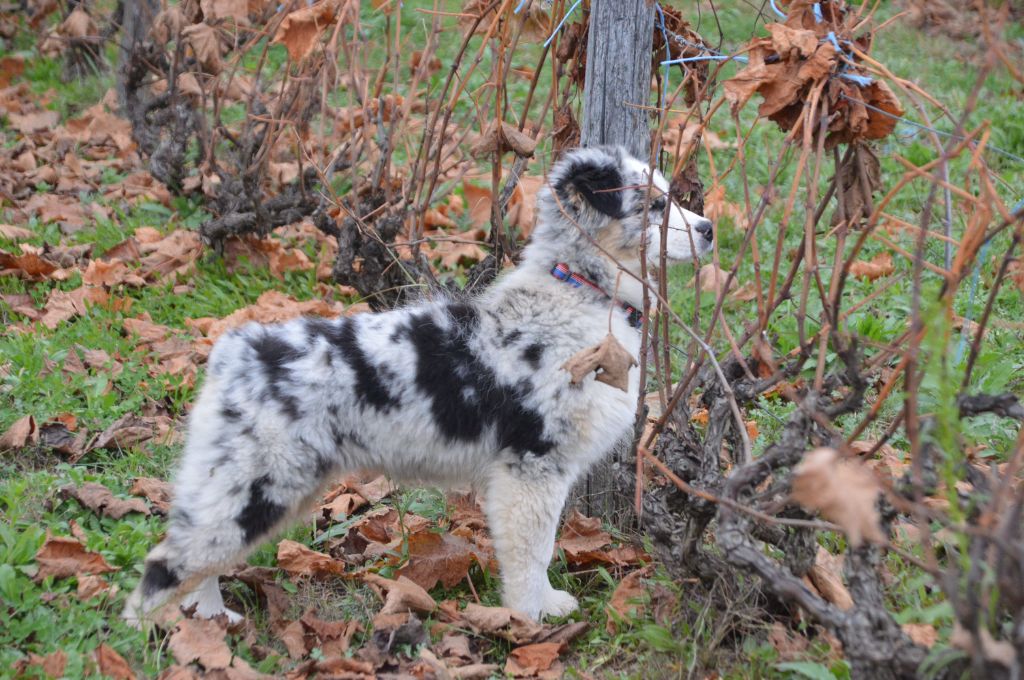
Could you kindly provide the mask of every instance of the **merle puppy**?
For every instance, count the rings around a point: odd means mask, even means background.
[[[216,578],[297,517],[338,473],[360,469],[381,471],[395,479],[448,485],[469,483],[480,490],[502,575],[504,604],[536,618],[568,614],[578,606],[574,596],[551,587],[547,574],[561,509],[573,483],[631,430],[638,394],[638,368],[630,370],[628,392],[595,380],[593,374],[574,386],[563,366],[578,351],[598,344],[609,331],[636,357],[640,347],[642,284],[620,268],[638,275],[642,243],[654,263],[661,246],[661,225],[667,220],[666,254],[673,261],[686,261],[712,247],[712,223],[671,203],[665,178],[647,166],[617,147],[572,150],[550,170],[548,183],[538,196],[538,223],[520,264],[477,298],[438,298],[393,311],[334,319],[306,318],[275,325],[250,324],[222,336],[211,353],[205,384],[191,414],[184,457],[177,472],[166,538],[147,555],[141,584],[129,598],[124,617],[137,622],[166,601],[181,599],[203,617],[226,613]]]

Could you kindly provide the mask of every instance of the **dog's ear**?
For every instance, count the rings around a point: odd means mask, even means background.
[[[624,208],[625,190],[620,157],[607,149],[581,149],[573,152],[561,161],[562,168],[555,168],[553,186],[560,200],[574,206],[578,206],[581,200],[597,211],[609,217],[620,218],[625,214]]]

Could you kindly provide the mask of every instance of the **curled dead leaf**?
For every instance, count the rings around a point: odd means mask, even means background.
[[[891,253],[887,252],[881,252],[869,261],[858,260],[853,262],[849,269],[850,275],[860,278],[864,278],[870,281],[892,274],[895,270]]]
[[[275,44],[282,44],[286,47],[290,59],[295,62],[300,61],[312,52],[320,35],[336,20],[339,2],[335,0],[320,0],[320,1],[292,12],[285,16],[278,28],[271,42]]]
[[[345,571],[345,564],[325,554],[312,550],[297,542],[289,540],[283,540],[278,544],[277,561],[279,567],[292,575],[321,577],[328,575],[342,575]]]
[[[486,157],[496,152],[503,153],[511,150],[519,157],[531,157],[538,143],[531,136],[521,131],[515,126],[503,121],[492,121],[491,123],[471,150],[472,155],[477,158]]]
[[[571,357],[561,368],[571,374],[570,384],[579,385],[588,374],[597,371],[596,380],[628,393],[629,369],[638,365],[635,359],[610,332],[597,346],[583,349]]]
[[[146,515],[150,515],[150,510],[140,498],[122,499],[115,497],[109,489],[101,484],[93,482],[87,482],[79,486],[73,485],[66,485],[59,490],[64,497],[74,499],[97,514],[118,519],[131,512],[138,512]]]
[[[437,607],[435,600],[420,586],[406,577],[400,577],[394,581],[373,573],[365,573],[362,580],[387,592],[381,614],[401,613],[409,611],[422,614],[427,614],[434,611]]]
[[[864,540],[884,541],[879,514],[876,504],[879,488],[876,478],[859,460],[844,460],[834,448],[818,448],[807,453],[793,472],[792,499],[806,508],[820,512],[823,516],[839,525],[846,533],[851,546],[856,547],[862,544]]]

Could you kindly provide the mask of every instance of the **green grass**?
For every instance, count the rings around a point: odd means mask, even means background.
[[[22,654],[64,650],[69,656],[67,677],[82,677],[95,645],[106,641],[150,678],[172,663],[163,640],[150,641],[118,620],[124,598],[137,582],[140,560],[164,530],[161,518],[130,515],[119,521],[103,518],[55,493],[63,484],[98,481],[123,497],[135,476],[166,477],[178,453],[176,447],[147,444],[125,451],[94,451],[72,466],[45,452],[0,453],[0,678]],[[51,331],[38,327],[31,333],[0,331],[0,432],[26,413],[43,422],[62,413],[73,413],[88,431],[100,431],[121,416],[155,406],[180,419],[185,415],[194,390],[151,377],[134,339],[119,332],[125,317],[148,312],[154,321],[185,333],[186,318],[226,315],[255,301],[264,290],[281,290],[301,300],[315,296],[313,272],[289,272],[281,282],[259,266],[229,270],[220,259],[202,258],[194,273],[179,282],[191,284],[186,293],[173,293],[174,282],[114,292],[134,301],[128,314],[97,307]],[[554,584],[578,595],[584,608],[570,618],[596,624],[574,644],[567,663],[570,677],[698,677],[715,668],[723,678],[849,677],[845,662],[830,662],[823,644],[815,641],[801,661],[784,663],[759,623],[737,626],[734,614],[707,607],[709,594],[657,570],[650,581],[673,595],[677,603],[667,618],[656,620],[651,611],[609,633],[604,629],[605,609],[620,575],[597,569],[573,573],[558,559],[550,569]],[[957,112],[972,86],[975,70],[958,59],[958,44],[897,25],[878,36],[874,54],[894,72],[911,77]],[[47,532],[69,536],[72,520],[86,533],[87,545],[120,569],[106,578],[120,590],[114,596],[79,602],[74,578],[34,583],[35,555]],[[98,253],[118,243],[138,227],[194,228],[208,216],[193,202],[176,198],[171,209],[156,204],[112,205],[114,215],[64,239],[56,225],[30,222],[34,243],[94,243]],[[98,101],[111,83],[109,74],[62,84],[60,62],[32,56],[23,80],[65,120]],[[947,635],[952,614],[929,580],[890,555],[890,604],[901,622],[933,623]],[[1024,105],[1007,74],[995,70],[969,126],[992,120],[992,144],[1024,157]],[[1024,347],[1019,330],[992,328],[978,362],[970,389],[989,392],[1018,391],[1024,383]],[[910,307],[910,263],[896,256],[898,284],[848,321],[848,329],[869,340],[888,343],[905,329]],[[311,604],[328,615],[369,620],[377,605],[365,589],[351,584],[293,583],[282,576],[282,585],[295,596],[296,615]],[[964,367],[959,338],[937,324],[925,351],[949,358],[930,367],[923,394],[937,410],[947,406]],[[902,128],[879,147],[885,187],[903,171],[892,157],[898,153],[920,166],[936,156],[921,134]],[[961,424],[959,446],[987,444],[996,460],[1017,435],[1003,420],[985,417]],[[748,148],[773,151],[748,155],[748,178],[755,195],[765,183],[782,135],[771,122],[756,126]],[[105,351],[125,366],[116,378],[101,370],[66,377],[59,367],[75,346]],[[974,296],[966,285],[955,302],[957,314],[977,318],[993,280],[993,258],[1004,252],[1007,238],[993,241]],[[685,265],[675,271],[671,289],[674,308],[687,320],[698,304],[702,324],[709,320],[714,301],[708,294],[697,300],[688,285],[693,269]],[[754,30],[750,10],[741,2],[718,2],[726,49],[742,44]],[[765,397],[748,412],[762,432],[754,447],[761,448],[778,432],[792,404]],[[775,346],[784,353],[796,346],[795,302],[785,303],[769,328]],[[444,509],[433,492],[409,491],[390,501],[410,512],[443,520]],[[78,276],[61,283],[31,283],[0,277],[0,293],[29,293],[40,304],[54,286],[69,291],[81,284]],[[1022,167],[1006,158],[989,155],[1003,183],[1004,198],[1012,204],[1022,197]],[[923,207],[928,186],[917,182],[894,202],[889,210],[914,223]],[[996,300],[994,316],[1006,320],[1024,320],[1024,302],[1013,286],[1004,286]],[[403,32],[413,42],[430,20],[414,10],[433,3],[407,2],[401,16]],[[232,583],[228,592],[258,625],[265,615],[247,587]],[[496,577],[474,568],[472,580],[484,604],[499,603]],[[719,248],[726,263],[737,251],[741,236],[735,225],[719,224]],[[774,203],[756,234],[761,243],[773,244],[781,217],[781,201]],[[751,303],[728,303],[724,317],[737,330],[751,318]],[[278,671],[274,657],[258,664],[250,649],[235,638],[231,647],[266,673]],[[370,36],[382,33],[385,17],[364,10],[363,31]],[[508,96],[516,116],[528,84],[513,78]],[[740,202],[743,188],[737,171],[723,181],[730,201]],[[455,111],[460,125],[473,125],[474,105],[465,96]],[[275,548],[267,544],[250,557],[251,564],[274,566]],[[851,280],[846,293],[857,300],[872,291],[873,283]],[[897,415],[894,404],[863,437],[874,437]],[[486,83],[487,63],[468,82],[466,92],[479,93]],[[301,525],[287,535],[313,546],[318,534]],[[282,48],[271,48],[267,72],[283,69]],[[711,128],[724,133],[733,129],[724,110],[713,120]],[[436,595],[466,601],[472,597],[465,585]],[[529,64],[540,50],[533,44],[516,57],[515,64]],[[821,261],[831,262],[835,240],[821,239]],[[741,283],[752,280],[753,270],[748,257],[738,272]],[[934,241],[926,252],[930,261],[940,263],[943,249]],[[436,93],[447,73],[444,68],[424,86]],[[440,54],[450,58],[457,47],[446,32]],[[495,642],[491,658],[502,663],[509,645]],[[21,35],[10,51],[32,52],[33,46]],[[330,96],[331,104],[348,105],[348,94],[339,91]],[[224,110],[225,122],[240,121],[241,109]],[[267,632],[257,642],[284,653]],[[0,302],[0,319],[21,321]],[[818,311],[811,306],[808,332],[816,331]],[[792,166],[780,175],[779,187],[789,187]],[[715,36],[705,13],[700,28],[709,38]],[[960,159],[950,169],[957,178],[967,169]],[[744,125],[752,124],[754,104],[742,113]],[[964,217],[958,213],[953,235],[963,233]],[[850,430],[858,421],[855,414],[839,423]],[[370,67],[380,67],[383,55],[370,54]],[[883,249],[869,242],[865,260]],[[476,55],[481,39],[473,38],[468,54]],[[720,169],[730,160],[726,151],[715,162]],[[937,128],[952,130],[952,122],[939,119]],[[547,158],[547,140],[542,140],[539,157]],[[928,275],[929,291],[934,292],[938,280]],[[10,251],[16,244],[0,240],[0,248]],[[685,348],[686,339],[676,335],[674,344]],[[546,92],[548,71],[537,92]],[[403,149],[395,162],[406,162]]]

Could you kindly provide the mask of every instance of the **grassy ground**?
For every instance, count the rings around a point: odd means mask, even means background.
[[[140,560],[163,531],[162,519],[131,514],[120,520],[99,517],[73,500],[62,500],[55,491],[66,484],[97,481],[124,497],[134,476],[166,477],[178,452],[175,446],[147,444],[124,450],[93,451],[72,466],[45,452],[0,453],[0,677],[8,677],[16,660],[28,653],[46,654],[61,648],[68,654],[67,677],[84,676],[91,652],[101,641],[109,644],[149,678],[172,663],[165,646],[122,624],[118,617],[125,596],[138,581]],[[657,572],[652,581],[675,597],[676,605],[656,614],[654,609],[610,634],[604,628],[606,604],[621,575],[598,568],[571,574],[558,559],[551,568],[552,582],[577,594],[584,608],[571,618],[597,622],[590,632],[574,643],[568,663],[570,677],[716,677],[734,678],[847,677],[848,671],[819,638],[794,656],[769,639],[769,630],[758,621],[737,625],[735,613],[708,608],[709,594]],[[127,312],[95,307],[51,331],[39,325],[30,333],[0,331],[0,433],[26,413],[42,421],[69,412],[89,431],[101,431],[121,416],[155,406],[177,418],[186,414],[193,388],[151,378],[135,338],[118,333]],[[204,258],[189,278],[186,292],[173,292],[174,282],[122,291],[132,302],[130,317],[146,311],[154,321],[186,334],[185,318],[221,317],[253,302],[266,290],[281,290],[301,300],[316,297],[313,272],[287,272],[281,281],[261,267],[241,266],[230,271],[216,258]],[[878,37],[875,55],[893,71],[915,79],[956,112],[972,86],[975,69],[954,42],[897,24]],[[111,220],[100,220],[65,238],[54,224],[25,223],[36,235],[29,243],[93,244],[100,253],[143,225],[165,232],[198,225],[206,216],[194,203],[176,199],[171,208],[147,202],[127,208],[113,203]],[[69,536],[74,522],[85,533],[87,546],[120,570],[108,576],[118,593],[80,602],[75,579],[33,581],[36,553],[48,532]],[[67,86],[60,81],[60,63],[34,55],[30,41],[9,48],[31,57],[23,78],[37,94],[54,92],[50,106],[67,118],[98,100],[109,85],[108,76],[87,79]],[[971,121],[993,120],[992,144],[1024,157],[1024,108],[1017,85],[997,70],[986,85],[986,94]],[[995,328],[981,356],[974,387],[991,392],[1020,391],[1024,380],[1024,348],[1019,330]],[[952,614],[925,578],[894,561],[890,594],[901,621],[931,623],[947,634]],[[345,581],[327,585],[281,577],[280,581],[295,598],[295,608],[315,602],[323,615],[368,620],[376,605],[364,588]],[[903,329],[908,313],[910,262],[897,260],[897,275],[905,279],[849,322],[861,335],[884,343]],[[903,129],[881,146],[885,184],[900,172],[891,154],[899,153],[921,165],[935,153],[911,129]],[[718,3],[726,47],[742,43],[753,30],[751,11],[744,3]],[[102,366],[73,376],[58,370],[74,347],[104,351],[124,366],[118,376]],[[40,305],[54,286],[71,291],[82,283],[77,275],[64,282],[27,283],[13,277],[0,277],[0,294],[28,293]],[[1015,436],[998,421],[979,420],[964,434],[968,444],[988,444],[993,451]],[[789,405],[764,399],[750,415],[759,425],[758,447],[771,438]],[[673,297],[685,318],[697,303],[708,319],[713,299],[695,300],[687,285],[693,270],[683,267],[674,282]],[[976,296],[963,295],[956,301],[959,315],[976,316],[994,273],[990,261],[981,269]],[[1022,197],[1022,165],[993,158],[1011,203]],[[996,317],[1008,320],[1024,319],[1021,293],[1006,286],[996,302]],[[893,210],[914,222],[928,190],[923,185],[901,196]],[[772,330],[782,351],[797,343],[790,310],[783,310]],[[778,148],[780,133],[768,122],[758,127],[748,148]],[[235,583],[230,592],[241,608],[258,622],[263,615],[249,590]],[[259,661],[248,643],[236,639],[234,649],[261,671],[274,672],[278,667],[275,657]],[[738,246],[740,233],[725,222],[719,229],[719,247],[726,262]],[[476,570],[473,584],[484,602],[496,603],[495,580]],[[383,501],[387,504],[421,503],[423,513],[438,512],[437,500],[408,493]],[[750,181],[754,188],[767,182],[767,156],[751,156]],[[775,205],[762,225],[763,238],[772,243],[782,206]],[[726,317],[735,329],[750,313],[744,303],[732,303]],[[268,545],[251,558],[251,563],[274,566],[274,549]],[[730,200],[738,203],[743,191],[735,174],[724,183]],[[300,526],[288,536],[312,544],[317,532]],[[0,314],[5,322],[21,320],[6,304],[0,302]],[[871,282],[853,282],[850,295],[867,295]],[[471,596],[464,584],[448,595],[464,600]],[[941,263],[941,246],[931,244],[928,258]],[[283,652],[280,643],[264,637],[257,642]],[[83,194],[80,201],[105,203],[97,194]],[[18,143],[11,128],[4,128],[6,144]],[[730,124],[723,118],[712,126],[726,134]],[[0,249],[12,251],[17,244],[0,238]],[[502,663],[507,649],[497,648],[493,659]],[[752,269],[740,269],[740,281],[750,280]],[[706,36],[715,35],[706,23],[700,27]],[[407,19],[411,32],[421,19]],[[1006,244],[995,242],[990,257]],[[963,232],[959,217],[953,233]],[[822,255],[831,262],[827,244]]]

